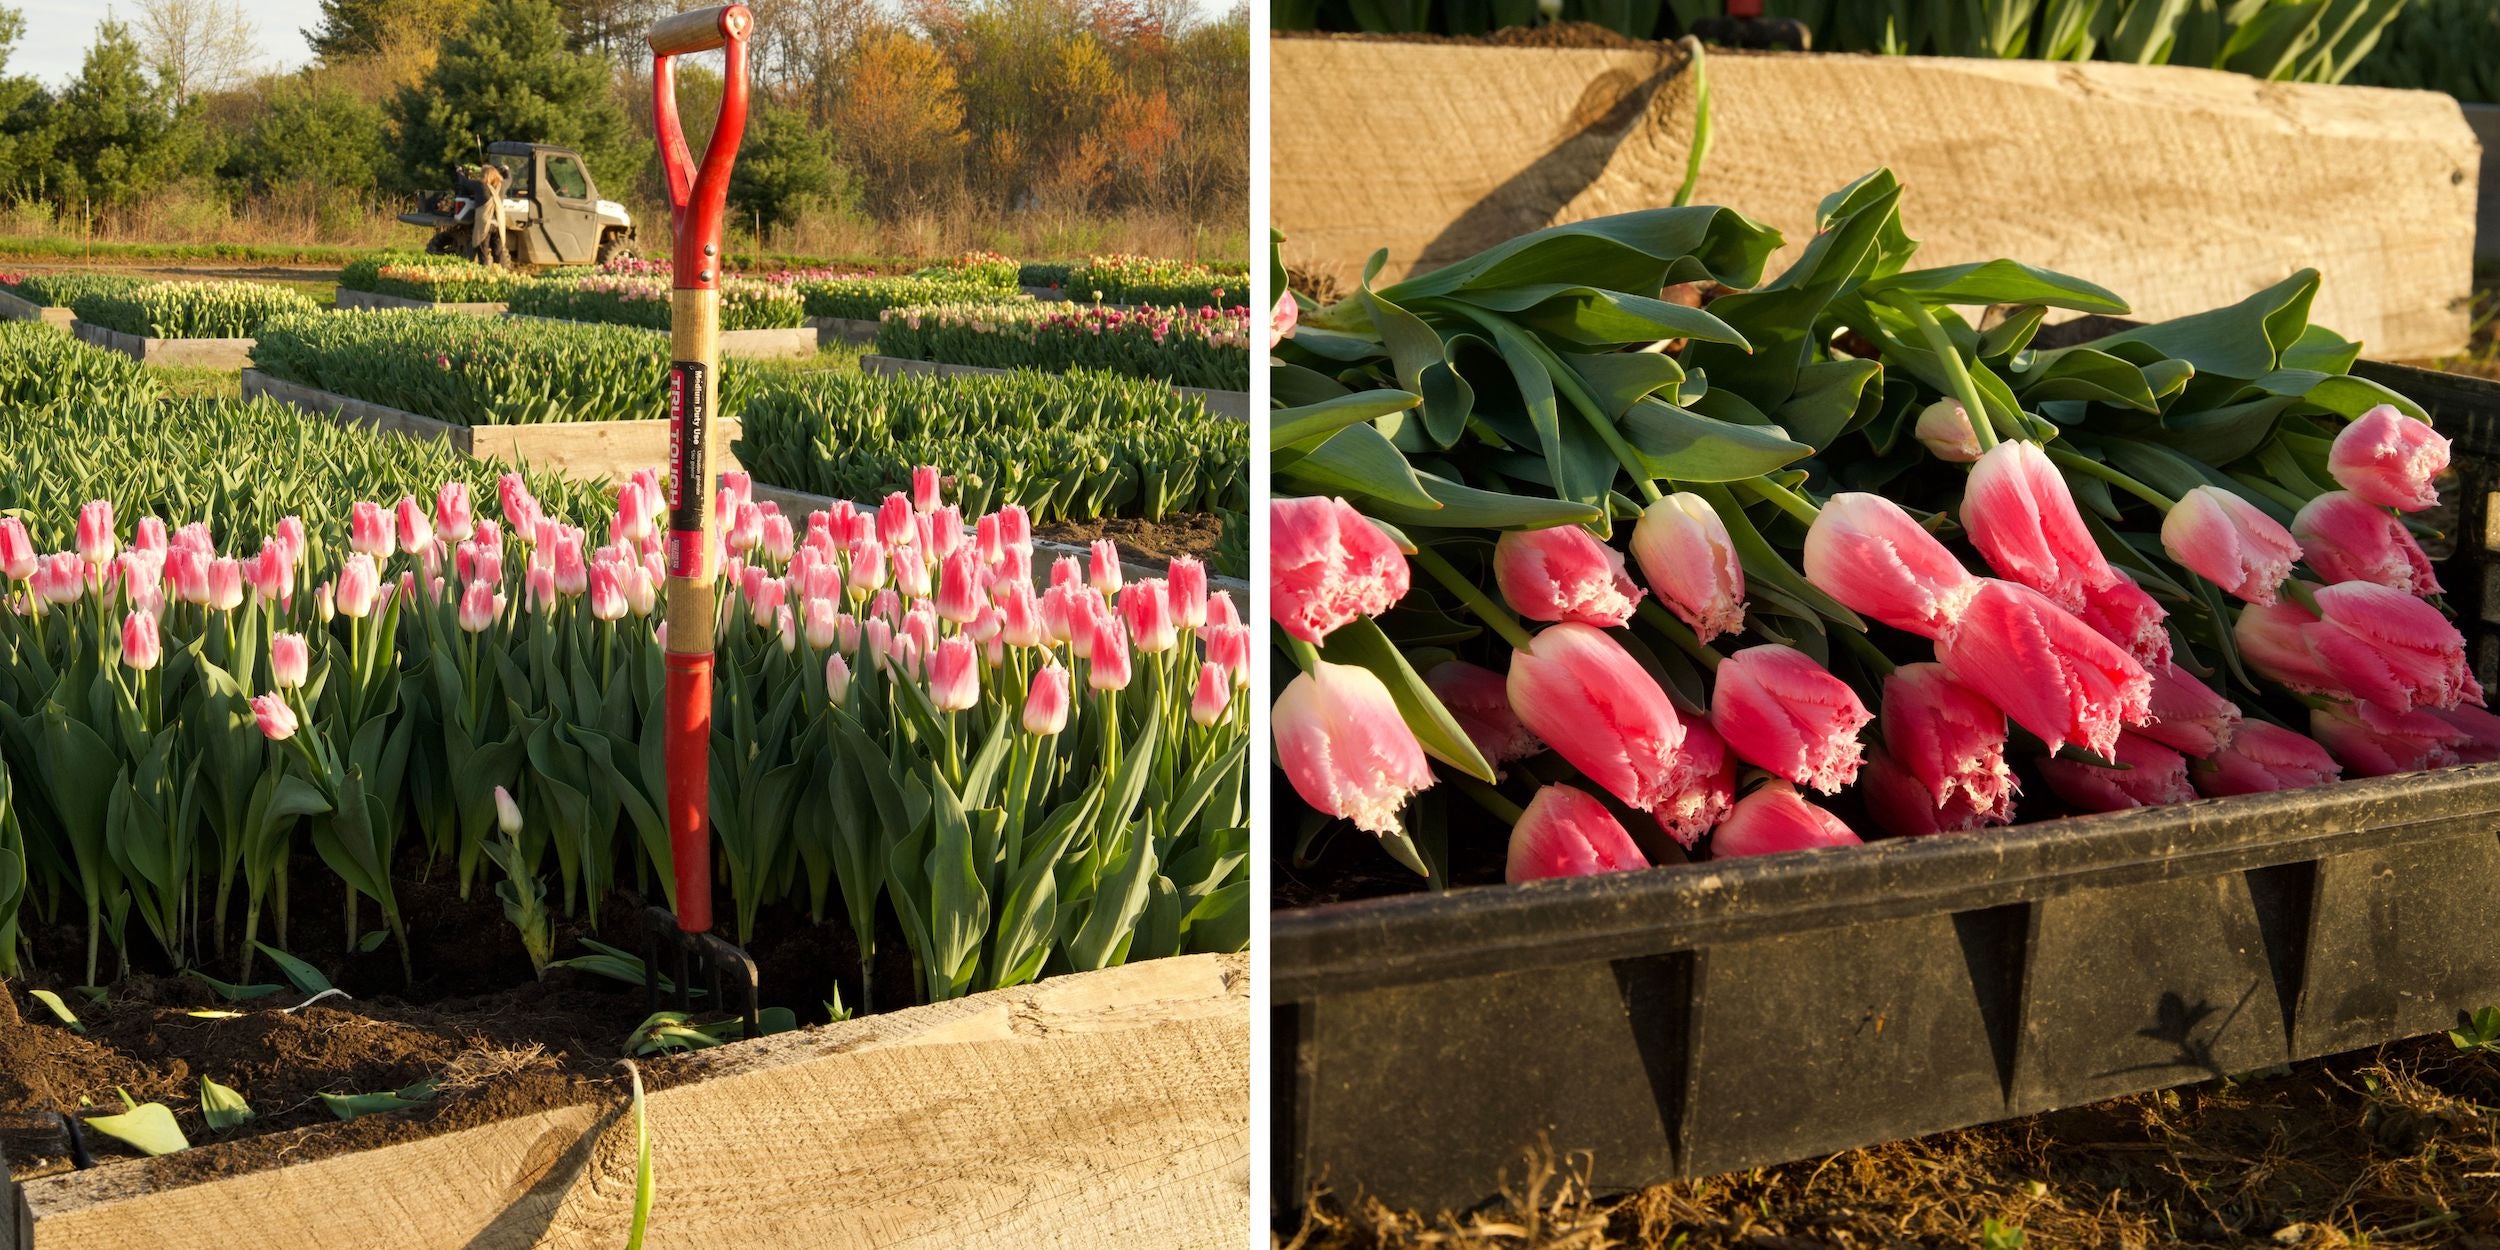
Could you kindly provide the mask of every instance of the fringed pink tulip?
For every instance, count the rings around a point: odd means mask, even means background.
[[[1028,697],[1022,711],[1021,723],[1025,732],[1041,736],[1055,735],[1063,730],[1068,720],[1071,693],[1069,672],[1054,662],[1035,671],[1031,680]]]
[[[1168,597],[1172,618],[1181,629],[1198,630],[1208,624],[1208,580],[1205,565],[1194,557],[1182,556],[1170,561],[1167,574]]]
[[[830,598],[810,598],[802,602],[800,615],[803,636],[811,650],[820,652],[831,648],[838,639],[837,606]]]
[[[1623,556],[1576,525],[1529,531],[1511,531],[1500,534],[1493,558],[1493,572],[1502,597],[1521,616],[1540,622],[1572,621],[1595,626],[1618,627],[1628,623],[1643,592],[1626,576]]]
[[[0,575],[14,581],[24,581],[30,578],[36,566],[38,558],[24,523],[16,517],[0,518]]]
[[[1270,715],[1276,761],[1306,804],[1329,816],[1352,820],[1358,827],[1379,835],[1398,831],[1398,813],[1412,795],[1434,784],[1424,751],[1399,714],[1391,694],[1379,678],[1361,667],[1320,662],[1309,672],[1296,676],[1275,700]]]
[[[447,481],[439,488],[435,502],[434,523],[436,529],[445,540],[454,543],[465,543],[474,536],[476,525],[471,489],[466,482]],[[643,536],[635,535],[637,542]]]
[[[1092,644],[1087,653],[1089,687],[1097,691],[1123,690],[1130,684],[1132,673],[1129,636],[1117,616],[1103,614],[1095,616],[1091,628]]]
[[[1505,676],[1466,661],[1450,660],[1436,665],[1424,674],[1424,681],[1487,762],[1495,766],[1542,752],[1544,746],[1511,709]]]
[[[2483,763],[2500,762],[2500,718],[2482,707],[2462,705],[2454,709],[2429,709],[2430,714],[2449,724],[2461,736],[2452,743],[2462,763]]]
[[[1040,602],[1029,580],[1006,583],[997,590],[994,602],[999,613],[1002,638],[1007,645],[1017,647],[1031,647],[1041,645],[1047,637],[1041,617]]]
[[[1801,797],[1787,782],[1768,781],[1737,802],[1712,834],[1710,853],[1715,860],[1859,844],[1861,839],[1833,814]]]
[[[2453,708],[2470,698],[2479,702],[2482,693],[2467,669],[2463,641],[2455,625],[2434,607],[2410,595],[2368,582],[2348,582],[2320,588],[2313,595],[2323,619],[2303,631],[2320,663],[2335,681],[2331,688],[2400,712],[2416,707]]]
[[[2460,748],[2471,745],[2470,735],[2428,709],[2395,712],[2368,704],[2336,704],[2311,711],[2311,736],[2326,747],[2350,775],[2358,777],[2388,776],[2456,765],[2465,761]]]
[[[1768,644],[1747,648],[1727,657],[1716,668],[1709,716],[1714,731],[1739,757],[1789,781],[1830,795],[1854,780],[1863,752],[1856,733],[1873,718],[1853,690],[1805,654],[1787,646]]]
[[[2300,544],[2289,531],[2242,496],[2208,484],[2191,489],[2168,513],[2161,528],[2161,542],[2172,559],[2248,603],[2263,605],[2276,603],[2281,586],[2302,554]]]
[[[615,565],[607,562],[592,564],[587,575],[587,591],[590,610],[593,617],[601,622],[611,622],[622,618],[627,612],[627,600]]]
[[[1205,659],[1224,668],[1236,685],[1247,686],[1249,678],[1250,652],[1250,631],[1246,625],[1210,625],[1200,633]]]
[[[2268,722],[2254,721],[2240,725],[2227,744],[2191,771],[2198,792],[2210,798],[2304,788],[2331,783],[2339,778],[2342,770],[2325,747],[2304,735]]]
[[[340,614],[356,619],[364,618],[373,612],[379,600],[380,590],[379,574],[374,559],[368,555],[360,552],[347,558],[338,576],[334,593],[334,606]]]
[[[75,549],[80,558],[93,566],[101,566],[111,561],[118,550],[113,506],[108,500],[92,500],[81,507],[75,526]]]
[[[2311,694],[2340,691],[2339,679],[2329,671],[2313,647],[2309,630],[2319,619],[2297,603],[2289,600],[2270,605],[2245,607],[2237,614],[2232,639],[2244,662],[2264,677],[2297,693]]]
[[[1743,632],[1746,583],[1742,565],[1722,519],[1703,497],[1690,493],[1672,493],[1649,505],[1635,527],[1629,546],[1658,599],[1705,642],[1719,635]]]
[[[208,598],[208,569],[210,557],[192,549],[177,547],[168,552],[165,573],[174,597],[181,602],[194,605],[204,605]]]
[[[2055,757],[2040,759],[2038,766],[2043,780],[2056,795],[2082,812],[2095,813],[2165,805],[2192,800],[2197,796],[2190,782],[2185,756],[2138,734],[2122,734],[2114,751],[2118,769]]]
[[[432,518],[427,509],[412,496],[404,496],[394,509],[395,537],[399,550],[411,553],[421,553],[431,549],[435,541],[435,529]]]
[[[142,517],[136,525],[131,550],[141,552],[154,553],[160,556],[169,548],[169,538],[165,522],[160,518],[152,515]]]
[[[351,551],[379,560],[387,559],[396,552],[396,538],[392,515],[375,502],[360,500],[351,505],[349,544]]]
[[[1149,579],[1123,586],[1119,592],[1119,609],[1136,651],[1142,654],[1159,654],[1174,649],[1178,644],[1178,636],[1171,614],[1167,588],[1161,579]]]
[[[1968,412],[1957,399],[1943,398],[1923,409],[1914,426],[1913,436],[1933,455],[1942,460],[1957,463],[1971,463],[1982,459],[1983,452]]]
[[[84,596],[86,583],[85,566],[80,556],[74,552],[60,552],[40,559],[28,579],[30,593],[48,605],[60,606],[76,602]]]
[[[2330,448],[2327,467],[2338,484],[2371,504],[2410,512],[2431,508],[2437,505],[2436,478],[2447,468],[2450,458],[2450,442],[2425,423],[2406,416],[2384,403],[2370,409],[2339,432]]]
[[[1810,582],[1854,611],[1924,637],[1938,637],[1978,592],[1979,584],[1936,539],[1899,506],[1878,495],[1854,492],[1838,494],[1825,502],[1804,543],[1804,571]]]
[[[2000,577],[2031,587],[2071,613],[2082,610],[2088,592],[2113,580],[2116,575],[2086,526],[2061,473],[2038,444],[2008,440],[1988,451],[1971,467],[1959,513],[1973,545]]]
[[[281,695],[270,693],[254,697],[250,702],[258,728],[269,741],[283,741],[292,737],[300,727],[297,715]]]
[[[1512,884],[1541,879],[1591,875],[1644,868],[1650,864],[1628,833],[1600,801],[1568,785],[1547,785],[1538,790],[1509,835],[1505,880]]]
[[[1229,706],[1231,694],[1231,683],[1223,667],[1212,662],[1201,663],[1190,711],[1193,722],[1203,727],[1212,726],[1222,719]]]
[[[121,633],[121,663],[134,670],[147,671],[156,668],[162,659],[162,643],[156,616],[143,608],[126,614]]]
[[[2009,718],[2043,740],[2052,752],[2071,740],[2104,757],[2114,748],[2121,728],[2149,718],[2150,680],[2142,667],[2123,650],[2028,587],[1992,579],[1982,585],[1939,644],[1938,655],[1948,674],[2005,712]]]
[[[2112,581],[2086,592],[2083,607],[2074,614],[2095,631],[2121,647],[2149,672],[2169,665],[2172,659],[2172,642],[2164,623],[2166,611],[2126,573],[2112,568]]]
[[[901,492],[891,492],[886,496],[877,510],[875,523],[877,540],[888,548],[916,545],[918,532],[909,498]]]
[[[1685,738],[1685,730],[1659,683],[1614,639],[1595,627],[1567,622],[1550,626],[1511,659],[1506,685],[1511,706],[1523,724],[1590,779],[1629,806],[1653,811],[1675,795],[1675,760]]]
[[[981,607],[980,588],[981,579],[973,550],[968,547],[961,547],[941,561],[936,600],[937,612],[941,619],[961,625],[978,616]]]
[[[979,659],[977,645],[967,637],[956,635],[939,641],[931,652],[927,667],[929,696],[934,707],[941,712],[968,710],[979,703]]]
[[[281,630],[269,636],[269,680],[281,690],[292,690],[302,685],[312,672],[312,648],[302,635]]]
[[[1290,636],[1312,644],[1322,643],[1330,632],[1360,617],[1380,615],[1403,598],[1410,588],[1407,558],[1388,537],[1342,499],[1306,497],[1270,501],[1270,603],[1272,619]]]
[[[1670,771],[1670,797],[1651,812],[1663,830],[1687,851],[1726,816],[1733,804],[1738,760],[1706,720],[1697,718],[1683,723],[1685,738]]]
[[[1880,701],[1884,747],[1894,766],[1915,779],[1924,793],[1925,807],[1941,829],[1972,828],[1983,823],[2009,823],[2019,786],[2003,755],[2008,732],[2005,714],[1981,694],[1952,679],[1940,663],[1902,665],[1885,679]]]
[[[2326,582],[2368,581],[2421,598],[2442,593],[2432,564],[2400,517],[2346,490],[2322,494],[2302,507],[2291,526],[2306,561]]]
[[[1217,590],[1209,596],[1207,606],[1207,625],[1240,625],[1246,623],[1229,591]]]
[[[2152,672],[2151,720],[2132,732],[2193,758],[2208,758],[2230,741],[2242,723],[2242,713],[2236,705],[2175,663]]]

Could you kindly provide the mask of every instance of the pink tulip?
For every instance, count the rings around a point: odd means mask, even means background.
[[[2449,440],[2433,431],[2426,422],[2412,420],[2385,403],[2369,410],[2340,431],[2329,450],[2328,469],[2338,484],[2371,504],[2410,512],[2432,508],[2438,503],[2435,481],[2451,461]]]
[[[1272,619],[1290,636],[1316,645],[1332,631],[1361,617],[1382,614],[1408,594],[1410,573],[1406,559],[1391,539],[1341,499],[1307,497],[1276,499],[1270,502],[1270,603]]]
[[[886,547],[875,539],[864,539],[850,549],[847,575],[847,587],[855,594],[865,596],[884,587],[888,580],[888,567]]]
[[[283,741],[292,737],[299,728],[298,716],[277,692],[254,696],[250,703],[259,729],[269,741]]]
[[[2114,751],[2118,769],[2055,757],[2041,759],[2037,765],[2045,783],[2059,797],[2083,812],[2096,813],[2166,805],[2195,799],[2185,758],[2169,748],[2135,733],[2122,734]]]
[[[435,529],[428,511],[412,496],[405,496],[397,505],[395,511],[396,541],[400,550],[415,553],[424,552],[433,546],[435,539]]]
[[[1877,827],[1894,836],[1911,837],[1970,832],[2010,820],[2010,803],[2005,812],[1975,806],[1966,793],[1956,789],[1941,806],[1927,786],[1883,748],[1874,748],[1861,772],[1857,791]]]
[[[1089,550],[1088,573],[1089,584],[1106,596],[1115,595],[1124,583],[1124,572],[1117,546],[1112,540],[1100,539],[1092,543]]]
[[[1247,685],[1249,678],[1250,650],[1250,631],[1246,625],[1208,625],[1200,634],[1206,662],[1216,663],[1225,669],[1236,685]]]
[[[1746,583],[1743,569],[1723,520],[1702,496],[1674,492],[1653,503],[1645,510],[1630,539],[1631,550],[1657,598],[1705,642],[1718,635],[1742,632]]]
[[[24,523],[16,517],[0,518],[0,574],[10,580],[25,581],[31,576],[36,566],[37,556]]]
[[[99,499],[83,504],[77,519],[75,534],[75,549],[78,555],[90,565],[99,567],[111,561],[117,550],[113,505],[108,501]]]
[[[1738,760],[1704,718],[1684,722],[1685,737],[1670,774],[1670,797],[1651,813],[1666,833],[1688,850],[1724,818],[1733,805]]]
[[[1270,341],[1269,350],[1273,351],[1282,341],[1292,337],[1298,323],[1298,305],[1293,294],[1288,290],[1280,293],[1271,313],[1269,331]]]
[[[940,504],[941,476],[937,467],[924,465],[914,468],[911,475],[912,491],[912,505],[915,511],[921,513],[932,513]]]
[[[1883,745],[1894,766],[1914,779],[1923,790],[1927,811],[1939,821],[1939,829],[1974,828],[1982,823],[2009,823],[2019,787],[2003,755],[2008,732],[2005,714],[1981,695],[1951,678],[1940,663],[1903,664],[1884,680],[1881,700]]]
[[[215,552],[215,543],[208,524],[196,521],[184,525],[176,530],[169,541],[169,548],[175,550],[188,550],[203,556],[213,556]]]
[[[892,492],[885,497],[876,513],[876,538],[887,547],[915,545],[918,532],[909,498],[901,492]]]
[[[2272,605],[2243,607],[2237,615],[2232,639],[2243,660],[2261,675],[2297,693],[2340,692],[2339,679],[2329,672],[2314,648],[2309,630],[2319,619],[2297,603],[2289,600]]]
[[[306,527],[299,516],[290,515],[281,519],[270,538],[280,545],[290,566],[301,567],[307,547]]]
[[[434,521],[436,530],[450,543],[466,543],[475,534],[475,518],[470,488],[466,482],[447,481],[439,488],[435,503]]]
[[[1505,877],[1509,883],[1640,869],[1651,866],[1636,843],[1600,801],[1569,785],[1548,785],[1540,788],[1510,832]]]
[[[980,579],[973,550],[964,546],[941,561],[937,590],[936,607],[941,619],[960,625],[972,621],[980,612]]]
[[[1574,621],[1590,625],[1618,627],[1628,623],[1643,592],[1626,576],[1623,555],[1577,526],[1561,526],[1539,530],[1502,532],[1496,544],[1492,567],[1502,598],[1520,615],[1535,621]]]
[[[210,557],[192,549],[177,547],[169,551],[167,556],[166,579],[172,583],[174,596],[181,602],[202,606],[208,602],[208,573]]]
[[[2338,780],[2342,769],[2324,746],[2296,732],[2268,722],[2254,721],[2240,725],[2227,744],[2191,773],[2198,792],[2210,798],[2306,788]]]
[[[1805,800],[1787,782],[1774,780],[1765,783],[1737,802],[1712,834],[1711,858],[1722,859],[1860,844],[1861,839],[1833,814]]]
[[[1544,746],[1511,709],[1505,676],[1465,661],[1451,660],[1435,665],[1423,675],[1426,684],[1485,760],[1495,766],[1542,752]]]
[[[1229,591],[1217,590],[1209,596],[1207,604],[1207,625],[1240,625],[1246,623]]]
[[[483,580],[468,585],[462,595],[456,618],[459,629],[472,634],[482,632],[493,623],[499,608],[493,585]]]
[[[823,651],[831,647],[837,639],[838,630],[836,604],[829,598],[808,598],[802,602],[800,615],[804,636],[811,650]]]
[[[844,655],[837,651],[828,657],[825,668],[825,677],[828,702],[839,705],[845,701],[852,679],[852,671]]]
[[[999,615],[1002,639],[1008,646],[1027,647],[1041,645],[1046,636],[1041,618],[1039,601],[1029,580],[1005,583],[997,590],[994,601]]]
[[[1212,662],[1201,663],[1190,711],[1193,721],[1202,727],[1213,726],[1223,717],[1229,705],[1232,686],[1225,668]]]
[[[2151,673],[2150,721],[2132,732],[2193,758],[2208,758],[2230,741],[2242,723],[2242,714],[2235,704],[2174,663]]]
[[[2323,618],[2303,631],[2317,659],[2334,682],[2328,687],[2399,712],[2418,707],[2453,708],[2470,697],[2479,702],[2482,692],[2467,669],[2463,641],[2455,625],[2437,609],[2413,596],[2368,582],[2346,582],[2317,589],[2313,596]]]
[[[1069,674],[1066,669],[1053,662],[1034,672],[1022,714],[1022,726],[1027,733],[1043,736],[1055,735],[1063,730],[1068,720],[1071,696]]]
[[[502,513],[507,523],[514,533],[525,541],[532,532],[540,509],[519,473],[505,473],[498,478],[498,495]]]
[[[1329,816],[1349,819],[1361,828],[1379,835],[1398,831],[1398,813],[1413,794],[1431,786],[1434,779],[1423,750],[1399,714],[1391,694],[1379,678],[1361,667],[1320,662],[1309,672],[1296,676],[1275,700],[1270,715],[1276,761],[1306,804]]]
[[[2206,484],[2190,491],[2168,512],[2161,529],[2161,542],[2171,558],[2246,602],[2262,605],[2275,603],[2281,585],[2301,555],[2300,544],[2286,529],[2238,494]]]
[[[2453,709],[2425,709],[2432,715],[2447,723],[2461,736],[2452,743],[2461,761],[2467,763],[2483,763],[2500,762],[2500,718],[2481,707],[2463,705]]]
[[[933,593],[933,584],[926,546],[916,545],[889,549],[896,589],[904,596],[915,599],[925,599]]]
[[[2052,752],[2070,740],[2104,757],[2114,748],[2121,726],[2140,724],[2149,716],[2150,680],[2142,667],[2124,651],[2031,589],[2007,581],[1986,580],[1939,643],[1938,655],[1948,674],[2004,711],[2009,718],[2043,740]]]
[[[786,564],[793,557],[796,541],[793,526],[789,519],[777,513],[762,513],[759,524],[760,548],[774,562]]]
[[[1855,777],[1862,755],[1856,733],[1873,718],[1852,689],[1803,653],[1786,646],[1767,644],[1747,648],[1727,657],[1716,669],[1709,716],[1714,731],[1739,757],[1799,785],[1807,785],[1826,794],[1838,792]]]
[[[283,549],[273,542],[267,542],[252,559],[242,563],[241,572],[243,579],[264,602],[275,604],[283,603],[291,597],[293,586],[293,568]],[[209,566],[203,565],[203,573]]]
[[[353,619],[365,618],[374,610],[379,598],[379,574],[372,556],[359,551],[347,559],[338,576],[334,593],[334,605],[339,613]]]
[[[2112,580],[2085,593],[2083,606],[2074,615],[2095,631],[2119,646],[2149,672],[2169,665],[2172,659],[2172,639],[2163,624],[2167,612],[2125,572],[2112,568]]]
[[[56,606],[77,602],[85,593],[85,564],[75,552],[62,552],[40,558],[34,571],[28,577],[29,594],[46,604]]]
[[[2401,518],[2347,491],[2334,491],[2320,495],[2301,508],[2291,527],[2308,564],[2329,583],[2364,580],[2422,598],[2442,593],[2431,562]]]
[[[587,575],[590,612],[595,619],[606,622],[622,619],[627,609],[626,597],[615,565],[605,562],[591,565]]]
[[[386,559],[396,552],[395,534],[391,517],[377,502],[359,500],[352,505],[350,523],[350,550],[369,556],[376,560]]]
[[[1192,557],[1180,556],[1170,561],[1167,572],[1168,595],[1172,617],[1179,627],[1195,631],[1207,625],[1208,599],[1208,582],[1204,563]]]
[[[160,556],[168,549],[169,541],[165,522],[160,518],[152,515],[142,517],[136,526],[131,549],[135,551],[155,553]]]
[[[270,658],[274,685],[281,690],[299,688],[307,681],[309,670],[309,645],[304,635],[280,630],[271,637]]]
[[[1128,635],[1116,616],[1102,614],[1095,617],[1091,630],[1091,645],[1087,652],[1089,688],[1099,691],[1123,690],[1130,684],[1132,673]]]
[[[1949,551],[1896,504],[1878,495],[1850,492],[1832,496],[1808,531],[1803,550],[1804,570],[1810,582],[1856,612],[1924,637],[1938,637],[1979,591],[1979,581],[1962,568]]]
[[[1685,740],[1685,729],[1657,681],[1611,636],[1592,626],[1568,622],[1550,626],[1512,657],[1506,683],[1511,706],[1526,727],[1594,782],[1630,806],[1653,811],[1675,795],[1676,757]]]
[[[1142,654],[1157,654],[1174,649],[1178,644],[1178,637],[1171,615],[1167,589],[1161,579],[1149,579],[1124,586],[1119,592],[1119,609],[1136,651]]]
[[[2311,736],[2326,747],[2352,777],[2388,776],[2456,765],[2465,761],[2460,748],[2471,746],[2471,736],[2427,709],[2396,712],[2365,703],[2354,705],[2336,704],[2311,711]]]
[[[928,691],[933,707],[942,712],[968,710],[979,703],[978,659],[976,643],[958,634],[938,642],[930,655],[928,665]]]
[[[1050,588],[1083,584],[1084,578],[1082,562],[1073,556],[1060,556],[1052,563]]]
[[[1914,426],[1913,435],[1933,456],[1946,461],[1966,464],[1981,460],[1983,452],[1968,412],[1957,399],[1943,398],[1923,409]]]
[[[162,660],[162,645],[156,617],[145,608],[127,613],[121,632],[121,663],[134,670],[145,671],[155,669]]]
[[[2080,611],[2088,591],[2109,583],[2116,575],[2086,526],[2061,473],[2038,444],[2008,440],[1981,456],[1970,471],[1959,515],[1973,543],[1999,577],[2031,587],[2070,612]]]

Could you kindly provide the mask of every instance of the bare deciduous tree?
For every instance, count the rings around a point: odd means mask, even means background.
[[[138,0],[134,30],[146,59],[164,88],[180,100],[237,86],[251,77],[256,59],[252,25],[239,0]]]

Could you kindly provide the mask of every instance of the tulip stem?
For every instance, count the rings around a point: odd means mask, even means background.
[[[1458,792],[1476,801],[1477,806],[1514,825],[1519,823],[1519,818],[1528,814],[1527,809],[1510,801],[1510,796],[1462,773],[1452,773],[1450,782],[1458,787]]]
[[[1756,477],[1737,483],[1811,527],[1819,517],[1819,508],[1806,498],[1766,477]]]
[[[1696,632],[1654,599],[1647,599],[1640,603],[1637,611],[1641,618],[1657,629],[1681,650],[1708,669],[1714,671],[1724,658],[1700,640]]]
[[[1999,441],[1993,427],[1993,419],[1955,345],[1934,317],[1915,296],[1904,293],[1893,297],[1888,303],[1909,318],[1938,359],[1952,393],[1964,408],[1976,440],[1983,451],[1993,447]]]
[[[1864,633],[1843,627],[1834,631],[1874,672],[1879,677],[1890,676],[1898,666],[1877,647]]]
[[[2050,446],[2044,449],[2053,463],[2102,480],[2159,508],[2166,514],[2177,503],[2150,486],[2112,467],[2065,448]]]
[[[1508,610],[1466,579],[1427,544],[1418,543],[1413,559],[1479,616],[1482,621],[1517,649],[1528,650],[1532,643],[1532,636]]]

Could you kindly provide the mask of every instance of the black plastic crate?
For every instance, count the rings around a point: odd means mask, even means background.
[[[1983,835],[1904,840],[1806,856],[1704,863],[1621,875],[1334,904],[1277,914],[1271,931],[1277,1203],[1297,1205],[1313,1183],[1423,1209],[1473,1205],[1535,1144],[1592,1153],[1595,1184],[1608,1190],[1755,1167],[2267,1067],[2454,1027],[2460,1011],[2500,1002],[2500,764],[2024,825]],[[2457,444],[2456,537],[2439,570],[2487,686],[2500,642],[2500,584],[2485,576],[2490,493],[2500,488],[2500,385],[2372,363],[2358,370],[2418,400]]]

